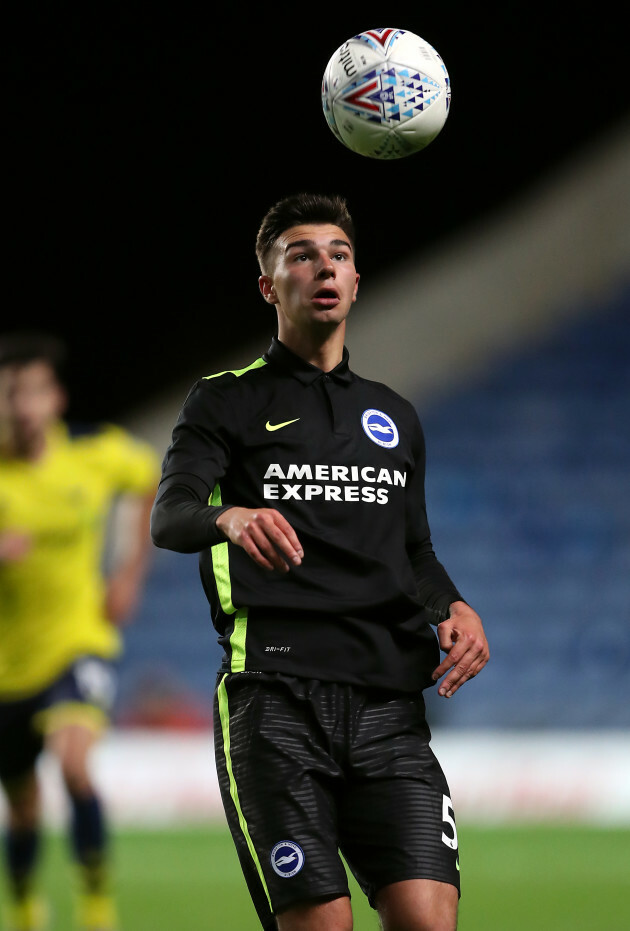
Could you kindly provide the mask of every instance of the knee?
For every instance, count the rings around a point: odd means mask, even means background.
[[[47,739],[47,747],[59,764],[61,776],[66,789],[70,796],[80,798],[93,794],[93,785],[89,768],[89,758],[91,749],[95,740],[95,736],[90,730],[78,725],[70,725],[51,733]]]
[[[94,795],[94,790],[93,785],[88,773],[81,769],[69,768],[62,770],[62,776],[65,787],[68,794],[71,798],[79,800],[90,797]]]
[[[382,924],[383,931],[456,931],[457,925],[458,897],[457,889],[449,884],[430,880],[414,880],[401,882],[382,888],[377,897],[377,907]]]
[[[392,921],[386,917],[382,919],[382,925],[383,931],[456,931],[457,927],[457,921],[456,917],[441,915],[422,914],[422,916],[415,916],[406,918],[399,921],[395,919]]]
[[[71,797],[81,798],[93,794],[92,782],[87,763],[87,759],[84,754],[78,753],[68,753],[58,755],[58,760],[63,783],[67,792]]]
[[[291,908],[277,915],[276,919],[278,931],[353,931],[353,918],[349,899],[345,896],[326,901],[305,903]]]

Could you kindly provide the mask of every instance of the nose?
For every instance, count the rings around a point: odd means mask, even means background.
[[[317,266],[316,277],[319,278],[327,279],[331,277],[335,277],[335,269],[334,264],[327,252],[322,251],[319,256]]]

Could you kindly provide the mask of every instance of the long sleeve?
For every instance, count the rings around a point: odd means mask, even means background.
[[[216,526],[216,520],[221,513],[228,509],[229,505],[218,507],[207,504],[207,493],[204,499],[193,486],[192,477],[174,475],[162,483],[154,504],[151,515],[151,536],[156,546],[182,553],[191,553],[198,552],[225,539]]]
[[[420,544],[408,548],[408,554],[414,570],[419,597],[424,606],[435,615],[434,623],[436,624],[449,617],[449,605],[456,601],[466,601],[455,586],[443,565],[439,562],[435,554],[430,539],[424,545]]]
[[[156,546],[182,553],[199,552],[225,539],[216,527],[216,519],[229,505],[214,506],[209,503],[215,485],[224,476],[230,460],[230,449],[225,426],[231,420],[223,398],[207,381],[202,380],[192,388],[183,406],[173,432],[173,436],[162,465],[162,475],[151,514],[151,536]]]

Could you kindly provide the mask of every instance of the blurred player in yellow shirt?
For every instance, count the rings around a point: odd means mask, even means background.
[[[56,757],[69,799],[71,845],[79,867],[78,927],[83,931],[111,931],[118,928],[107,869],[107,832],[103,808],[89,771],[89,754],[108,719],[116,691],[116,662],[122,647],[118,626],[131,617],[141,596],[150,551],[149,516],[159,475],[159,462],[153,448],[113,425],[74,436],[63,420],[67,400],[61,372],[66,348],[53,337],[34,334],[10,334],[0,338],[0,778],[7,804],[5,857],[10,895],[8,931],[39,931],[46,927],[45,909],[35,890],[34,876],[39,846],[40,805],[35,763],[44,748]],[[120,557],[107,573],[104,569],[104,553],[111,508],[120,495],[132,503]]]

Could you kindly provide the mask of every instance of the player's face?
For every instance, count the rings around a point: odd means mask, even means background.
[[[354,263],[353,249],[345,233],[337,226],[330,224],[307,224],[290,228],[275,243],[271,273],[259,278],[260,290],[267,301],[276,306],[281,324],[300,330],[309,329],[323,324],[336,325],[344,321],[356,297],[359,278]]]
[[[3,442],[8,442],[17,452],[28,452],[42,440],[51,424],[62,414],[65,404],[65,393],[59,384],[51,367],[45,362],[36,361],[25,365],[3,367],[0,371],[0,423]]]

